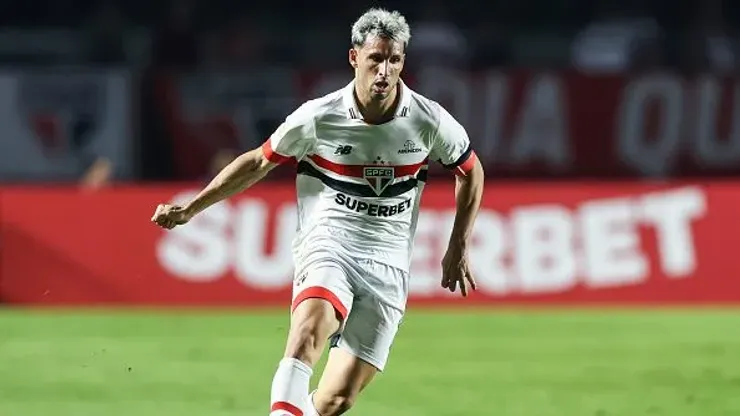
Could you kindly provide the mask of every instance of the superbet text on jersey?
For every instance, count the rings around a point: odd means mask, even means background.
[[[408,271],[421,194],[426,178],[429,160],[436,161],[464,176],[473,166],[475,159],[466,130],[439,104],[420,95],[399,81],[400,100],[394,119],[381,125],[369,125],[362,120],[354,99],[352,82],[342,89],[306,103],[289,115],[262,147],[267,159],[277,164],[294,159],[298,164],[297,179],[298,227],[294,248],[296,268],[336,251],[350,254],[352,258],[368,258]]]

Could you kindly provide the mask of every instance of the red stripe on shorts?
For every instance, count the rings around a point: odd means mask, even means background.
[[[291,310],[294,310],[304,300],[312,298],[318,298],[323,299],[329,302],[340,316],[342,320],[345,320],[347,316],[347,309],[336,295],[326,288],[316,286],[307,288],[300,292],[293,301]]]
[[[285,411],[295,416],[303,416],[303,412],[297,407],[289,403],[285,402],[275,402],[271,407],[271,412],[278,411]]]

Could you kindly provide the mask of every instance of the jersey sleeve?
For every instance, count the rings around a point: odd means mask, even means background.
[[[476,157],[475,153],[472,149],[469,137],[464,127],[446,110],[440,106],[440,112],[438,125],[430,156],[438,161],[446,168],[453,171],[458,175],[466,175],[475,165]]]
[[[305,104],[286,117],[286,118],[267,140],[261,146],[264,155],[270,162],[280,164],[293,160],[300,160],[309,152],[315,140],[314,117]]]

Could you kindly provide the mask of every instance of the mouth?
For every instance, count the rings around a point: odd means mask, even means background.
[[[378,81],[373,84],[376,89],[385,91],[389,86],[389,83],[386,81]]]

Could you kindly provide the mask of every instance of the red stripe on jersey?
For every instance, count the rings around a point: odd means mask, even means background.
[[[276,152],[272,149],[271,140],[269,139],[265,141],[261,147],[264,155],[267,160],[273,163],[280,164],[286,163],[292,159],[291,157],[282,155]]]
[[[278,411],[285,411],[295,416],[303,416],[303,412],[297,407],[289,403],[285,402],[275,402],[271,407],[271,412]]]
[[[336,295],[328,289],[322,287],[314,286],[315,287],[310,287],[300,292],[292,302],[291,311],[295,310],[298,305],[305,300],[312,298],[316,298],[323,299],[329,302],[340,316],[340,317],[343,322],[346,318],[348,313],[347,309]]]
[[[472,170],[475,165],[477,159],[477,155],[472,150],[467,159],[461,164],[456,167],[455,172],[456,175],[465,176]]]
[[[364,177],[364,167],[393,167],[395,170],[395,177],[401,177],[411,175],[415,175],[423,165],[427,164],[427,159],[419,163],[410,165],[348,165],[336,163],[317,155],[310,155],[309,157],[317,166],[343,176],[362,178]]]

